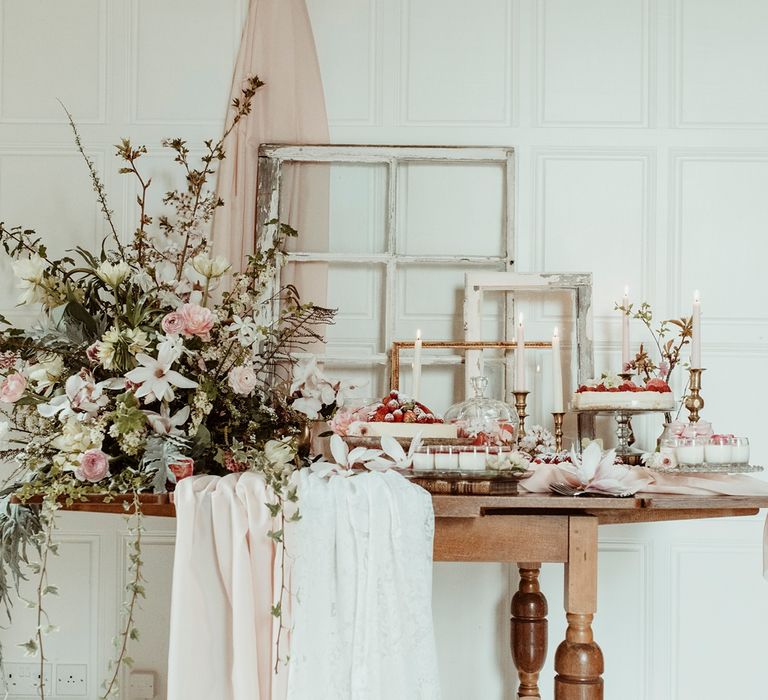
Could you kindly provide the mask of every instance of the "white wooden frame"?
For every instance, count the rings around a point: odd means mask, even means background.
[[[388,365],[389,349],[395,337],[397,298],[397,269],[401,266],[419,264],[455,266],[457,262],[470,268],[497,264],[502,269],[510,270],[514,268],[515,178],[515,150],[510,147],[396,146],[302,145],[263,145],[259,148],[257,211],[257,241],[262,241],[269,232],[265,222],[278,218],[280,209],[280,188],[283,166],[287,163],[358,163],[385,164],[387,168],[387,203],[385,227],[385,252],[366,254],[322,253],[299,251],[287,254],[288,262],[342,262],[363,265],[381,265],[385,271],[384,351],[360,359],[326,354],[321,359],[353,366]],[[407,255],[398,253],[398,169],[401,164],[416,161],[442,163],[498,163],[504,166],[505,186],[502,254],[498,256]],[[435,358],[435,363],[461,363],[462,355]]]
[[[465,342],[482,341],[482,310],[484,293],[491,291],[505,291],[506,305],[505,332],[508,339],[514,337],[514,292],[529,292],[547,293],[567,290],[573,294],[576,326],[577,360],[577,378],[580,383],[594,376],[593,328],[592,307],[592,273],[561,273],[469,272],[465,276],[464,327]],[[465,364],[465,390],[468,396],[472,395],[471,378],[483,373],[483,351],[467,350]],[[505,383],[508,402],[512,402],[513,369],[511,353],[508,353],[505,370]],[[586,416],[580,416],[580,428],[586,436],[594,433],[593,423]]]

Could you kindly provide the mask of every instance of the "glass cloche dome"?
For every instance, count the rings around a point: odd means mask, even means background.
[[[472,377],[471,382],[475,393],[474,397],[454,405],[445,413],[444,420],[457,426],[459,437],[474,439],[478,445],[504,445],[514,443],[517,436],[519,421],[516,410],[505,402],[485,397],[489,379],[483,376]]]

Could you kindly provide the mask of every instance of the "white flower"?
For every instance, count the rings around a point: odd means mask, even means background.
[[[103,441],[103,434],[96,429],[72,416],[67,421],[63,423],[61,434],[56,437],[52,443],[53,447],[61,452],[70,453],[81,454],[90,449],[100,449]]]
[[[501,471],[508,470],[517,471],[524,470],[528,470],[530,466],[530,458],[525,452],[517,451],[507,452],[503,452],[488,457],[487,462],[488,468]]]
[[[237,394],[247,396],[252,393],[258,382],[256,374],[251,366],[239,366],[231,369],[228,374],[228,382],[231,389]]]
[[[360,447],[356,447],[350,451],[348,446],[339,435],[334,434],[330,439],[330,448],[335,462],[319,461],[311,465],[311,470],[319,476],[324,477],[333,474],[348,476],[352,474],[352,466],[359,465],[368,468],[375,462],[381,461],[382,451]],[[383,461],[391,465],[387,460]]]
[[[606,388],[615,388],[619,386],[625,382],[621,377],[616,374],[612,373],[604,373],[600,381],[604,384]]]
[[[35,254],[26,260],[22,259],[14,261],[12,265],[13,272],[20,281],[19,285],[22,290],[22,294],[19,298],[18,302],[20,305],[24,304],[44,302],[46,298],[46,292],[43,284],[45,271],[49,265],[40,255]]]
[[[60,379],[64,371],[64,365],[62,357],[57,355],[50,359],[30,366],[27,373],[30,382],[34,383],[37,393],[43,393],[51,389]]]
[[[167,357],[172,358],[171,362],[177,361],[181,356],[183,352],[184,342],[182,336],[158,335],[159,340],[157,347],[158,354],[162,354]]]
[[[65,394],[53,397],[48,403],[38,405],[38,411],[43,417],[50,418],[59,414],[60,419],[75,415],[81,420],[97,415],[102,408],[109,402],[109,398],[104,392],[108,389],[121,389],[124,385],[124,379],[111,379],[96,383],[90,371],[83,369],[78,374],[70,376],[65,383]]]
[[[202,252],[191,260],[192,266],[199,274],[208,279],[221,277],[231,266],[224,257],[217,257],[212,259]]]
[[[294,461],[296,450],[293,438],[288,437],[280,440],[271,440],[267,441],[264,447],[264,453],[267,460],[273,465],[279,467],[284,467]]]
[[[149,345],[149,336],[142,330],[137,328],[133,329],[130,328],[125,330],[123,334],[128,344],[128,350],[131,354],[135,355],[146,350]]]
[[[293,409],[305,414],[309,419],[314,420],[318,419],[322,408],[322,404],[319,398],[310,398],[302,397],[294,400],[291,405]]]
[[[383,436],[381,439],[381,445],[387,456],[393,460],[392,464],[386,460],[377,460],[373,463],[377,466],[385,469],[393,467],[403,469],[409,468],[412,464],[415,452],[421,447],[421,432],[418,432],[412,440],[407,454],[403,448],[395,438],[391,436]]]
[[[189,418],[191,410],[189,404],[182,408],[172,416],[170,414],[170,407],[167,403],[163,402],[159,413],[146,410],[144,411],[148,422],[155,432],[161,435],[178,435],[182,434],[180,428]]]
[[[115,264],[112,264],[106,261],[100,264],[96,271],[97,276],[108,285],[115,288],[131,274],[131,267],[124,261],[122,260]]]
[[[126,379],[140,386],[136,393],[137,398],[144,398],[146,404],[156,400],[170,402],[176,397],[172,387],[187,389],[198,387],[197,382],[190,380],[171,368],[176,359],[171,351],[166,349],[159,351],[157,359],[143,353],[139,353],[136,358],[140,365],[126,374]]]
[[[260,339],[262,335],[256,322],[251,318],[242,318],[235,314],[232,321],[228,327],[229,332],[233,333],[237,333],[238,342],[244,347],[251,347]]]

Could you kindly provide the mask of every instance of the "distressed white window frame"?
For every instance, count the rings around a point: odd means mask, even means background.
[[[464,333],[466,342],[483,341],[482,324],[483,297],[486,292],[504,292],[506,301],[505,331],[508,338],[513,338],[515,320],[514,293],[548,293],[566,291],[571,292],[574,304],[577,353],[577,379],[580,384],[594,376],[593,325],[592,308],[592,273],[527,273],[505,272],[468,272],[465,276]],[[471,377],[483,374],[483,351],[468,350],[465,359],[465,392],[471,396]],[[513,369],[512,353],[507,353],[505,368],[505,382],[508,403],[512,401]],[[594,421],[582,413],[579,417],[580,434],[594,435]]]
[[[515,150],[509,147],[398,146],[296,145],[262,145],[259,150],[256,241],[265,240],[267,222],[279,218],[281,177],[284,164],[307,163],[356,163],[383,164],[387,166],[387,204],[385,218],[385,252],[365,254],[296,251],[287,254],[287,262],[340,262],[382,266],[385,271],[385,292],[383,352],[360,357],[327,353],[319,358],[324,362],[364,367],[389,364],[389,349],[395,338],[397,299],[397,273],[399,267],[417,264],[454,266],[459,263],[469,268],[494,265],[510,270],[514,269],[515,227]],[[475,163],[497,163],[504,166],[504,190],[502,236],[502,253],[497,256],[408,255],[398,253],[398,173],[400,165],[414,162],[430,162],[438,164]],[[424,358],[424,364],[460,364],[463,360],[462,354],[436,358]]]

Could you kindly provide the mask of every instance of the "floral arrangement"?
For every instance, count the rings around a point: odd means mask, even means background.
[[[652,306],[644,301],[636,310],[632,304],[626,306],[617,304],[615,308],[630,317],[641,321],[649,331],[658,353],[658,363],[652,359],[645,347],[641,344],[638,352],[623,370],[625,372],[633,372],[642,377],[647,383],[655,378],[662,380],[668,384],[673,371],[682,361],[681,355],[684,347],[689,343],[692,336],[692,321],[690,317],[662,320],[655,329]]]
[[[258,252],[248,257],[243,270],[232,275],[232,262],[211,255],[205,231],[221,201],[207,186],[218,162],[225,157],[224,139],[248,112],[261,81],[255,77],[248,80],[221,141],[206,141],[201,167],[193,167],[186,142],[178,138],[163,142],[186,174],[186,188],[164,194],[165,211],[155,218],[145,210],[150,181],[139,170],[146,148],[123,140],[116,148],[121,173],[134,177],[138,185],[138,225],[128,243],[117,233],[102,182],[86,154],[70,114],[76,144],[84,158],[109,231],[98,252],[77,248],[60,258],[53,257],[35,231],[0,223],[0,243],[11,259],[22,290],[19,304],[40,309],[40,320],[30,329],[17,328],[0,317],[0,399],[8,420],[0,424],[0,458],[15,465],[1,494],[0,508],[0,602],[10,605],[10,587],[18,584],[28,547],[40,550],[38,617],[43,619],[43,595],[55,591],[46,582],[46,560],[52,549],[50,534],[56,507],[95,494],[132,494],[128,505],[140,511],[139,492],[163,492],[193,473],[223,474],[250,469],[262,471],[275,496],[271,514],[281,516],[283,501],[297,499],[289,480],[292,472],[309,462],[297,449],[308,417],[339,398],[340,386],[332,397],[321,380],[307,371],[292,382],[292,354],[321,339],[317,325],[331,323],[335,312],[302,302],[295,287],[280,287],[277,272],[286,238],[297,234],[290,227],[273,220],[268,240],[259,241]],[[139,553],[131,555],[135,571],[122,648],[113,677],[104,687],[104,698],[116,694],[120,663],[126,662],[125,644],[132,633],[132,615],[136,597],[142,594]],[[25,649],[44,660],[43,638],[48,628],[41,623]],[[269,534],[280,542],[281,527]],[[304,403],[290,396],[298,390]]]
[[[337,414],[338,409],[357,387],[348,382],[328,378],[318,366],[316,356],[312,355],[299,359],[293,370],[293,378],[289,392],[290,396],[289,400],[293,409],[302,412],[311,420],[330,420]]]

